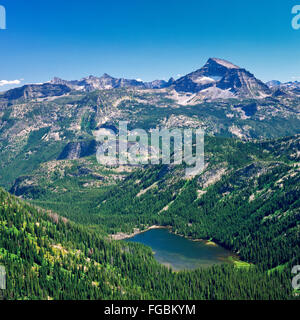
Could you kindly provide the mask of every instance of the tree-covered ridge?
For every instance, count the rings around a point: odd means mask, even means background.
[[[103,167],[94,165],[92,158],[86,158],[79,161],[60,161],[56,162],[58,169],[52,172],[42,169],[17,181],[11,191],[34,202],[39,205],[56,211],[65,216],[82,223],[99,225],[111,233],[118,231],[130,232],[133,227],[141,227],[154,224],[173,224],[168,215],[168,209],[177,202],[188,183],[185,179],[183,166],[148,166],[139,169],[129,168],[131,170],[116,173],[116,169],[103,171]],[[266,142],[246,142],[225,138],[206,137],[205,153],[206,169],[200,176],[196,178],[193,187],[189,187],[199,197],[204,194],[222,178],[222,185],[225,178],[233,180],[233,186],[220,195],[212,188],[211,195],[215,202],[223,199],[223,194],[238,197],[238,190],[247,187],[253,200],[257,180],[261,176],[268,176],[273,169],[279,166],[292,175],[298,175],[298,164],[299,136]],[[95,175],[105,177],[100,181],[95,181]],[[192,213],[187,209],[183,211],[187,216]],[[239,176],[239,180],[234,179],[234,173]],[[253,185],[247,183],[252,179]],[[189,227],[190,232],[193,232],[193,228]],[[295,182],[295,189],[297,186],[297,179]]]
[[[290,273],[289,266],[283,269],[266,272],[255,266],[244,269],[239,269],[231,265],[224,265],[196,271],[174,273],[154,260],[151,250],[141,245],[136,244],[104,240],[95,232],[87,228],[73,223],[54,214],[33,207],[0,189],[0,248],[0,263],[6,267],[7,277],[7,290],[2,292],[4,299],[282,299],[295,298],[290,285]]]

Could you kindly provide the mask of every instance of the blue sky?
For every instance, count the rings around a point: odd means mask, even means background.
[[[291,10],[294,5],[300,4],[300,0],[253,0],[249,1],[233,0],[127,0],[102,1],[88,0],[83,1],[71,0],[0,0],[0,5],[5,6],[7,14],[7,30],[0,30],[0,80],[10,81],[23,79],[20,84],[45,82],[56,76],[69,80],[82,78],[91,74],[99,76],[105,72],[115,77],[138,78],[145,80],[166,79],[179,76],[200,68],[210,57],[224,58],[247,69],[264,81],[275,79],[283,81],[300,80],[300,31],[293,30],[291,26],[292,15]],[[5,90],[12,86],[2,85],[0,91]]]

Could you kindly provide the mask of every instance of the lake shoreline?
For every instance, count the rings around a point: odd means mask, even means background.
[[[128,233],[118,232],[119,233],[109,235],[109,239],[118,241],[132,238],[137,235],[155,229],[171,229],[171,227],[169,226],[163,226],[153,225],[143,230],[136,228],[135,227],[133,233],[129,234]]]
[[[223,246],[211,240],[201,239],[196,238],[196,239],[190,236],[187,236],[173,232],[172,230],[172,226],[165,226],[153,225],[143,230],[134,227],[134,231],[130,234],[122,232],[117,232],[119,233],[109,235],[109,239],[118,241],[132,238],[137,235],[155,229],[167,229],[172,233],[178,236],[180,236],[192,241],[197,242],[204,242],[206,245],[211,246],[219,246],[223,247]]]

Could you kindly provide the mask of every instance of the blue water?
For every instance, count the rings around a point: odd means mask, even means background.
[[[195,241],[170,233],[168,229],[153,229],[137,235],[127,240],[128,241],[141,243],[152,248],[155,258],[158,262],[171,268],[175,271],[208,267],[217,264],[221,264],[225,262],[229,262],[229,257],[234,256],[233,253],[220,246],[207,245],[205,241]]]

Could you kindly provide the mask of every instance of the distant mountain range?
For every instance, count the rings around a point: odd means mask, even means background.
[[[65,85],[73,90],[79,90],[88,91],[118,88],[158,89],[168,88],[176,90],[178,92],[187,92],[194,93],[205,98],[223,98],[246,97],[262,98],[272,94],[272,92],[268,86],[261,81],[257,79],[249,72],[225,60],[214,58],[210,58],[202,68],[182,77],[177,80],[171,79],[167,82],[162,80],[158,80],[151,82],[144,82],[136,80],[122,79],[114,78],[106,74],[99,78],[92,76],[76,81],[66,81],[55,77],[50,83],[55,84]]]
[[[266,83],[273,91],[275,95],[300,95],[300,82],[296,81],[292,82],[282,83],[281,82],[276,80],[273,80]]]
[[[168,86],[175,81],[172,78],[167,82],[163,80],[157,80],[150,82],[144,82],[140,80],[136,80],[119,78],[115,78],[105,73],[103,76],[99,77],[91,76],[78,80],[71,81],[63,80],[57,77],[50,81],[51,84],[56,84],[65,85],[73,90],[77,90],[84,91],[88,92],[96,90],[105,90],[117,88],[127,88],[150,89],[159,89],[164,88]]]
[[[275,80],[265,83],[258,79],[251,73],[245,69],[225,60],[216,58],[209,58],[206,64],[201,68],[176,80],[170,77],[169,81],[159,80],[155,80],[151,82],[145,82],[138,80],[119,78],[115,78],[105,73],[102,77],[91,76],[78,80],[68,81],[56,77],[47,83],[26,85],[22,87],[13,89],[1,94],[0,99],[15,100],[21,98],[40,98],[52,96],[60,96],[73,91],[91,92],[97,90],[107,90],[121,88],[129,88],[142,90],[149,89],[154,90],[158,89],[173,90],[179,93],[190,93],[194,95],[197,100],[208,100],[237,98],[241,99],[245,98],[260,99],[271,97],[296,95],[300,95],[300,82],[294,82],[282,83]]]
[[[106,74],[99,78],[91,76],[80,80],[69,81],[56,78],[43,84],[32,84],[10,90],[0,94],[0,152],[2,161],[0,165],[0,185],[11,188],[17,178],[29,174],[44,161],[76,160],[95,155],[97,147],[93,131],[103,128],[117,131],[119,121],[127,121],[129,129],[140,128],[149,132],[156,128],[203,128],[207,136],[232,137],[246,141],[268,139],[300,134],[300,96],[297,92],[299,83],[282,84],[274,81],[267,85],[253,76],[250,72],[224,60],[210,58],[202,68],[176,80],[146,82],[114,78]],[[19,188],[13,191],[19,194]]]

